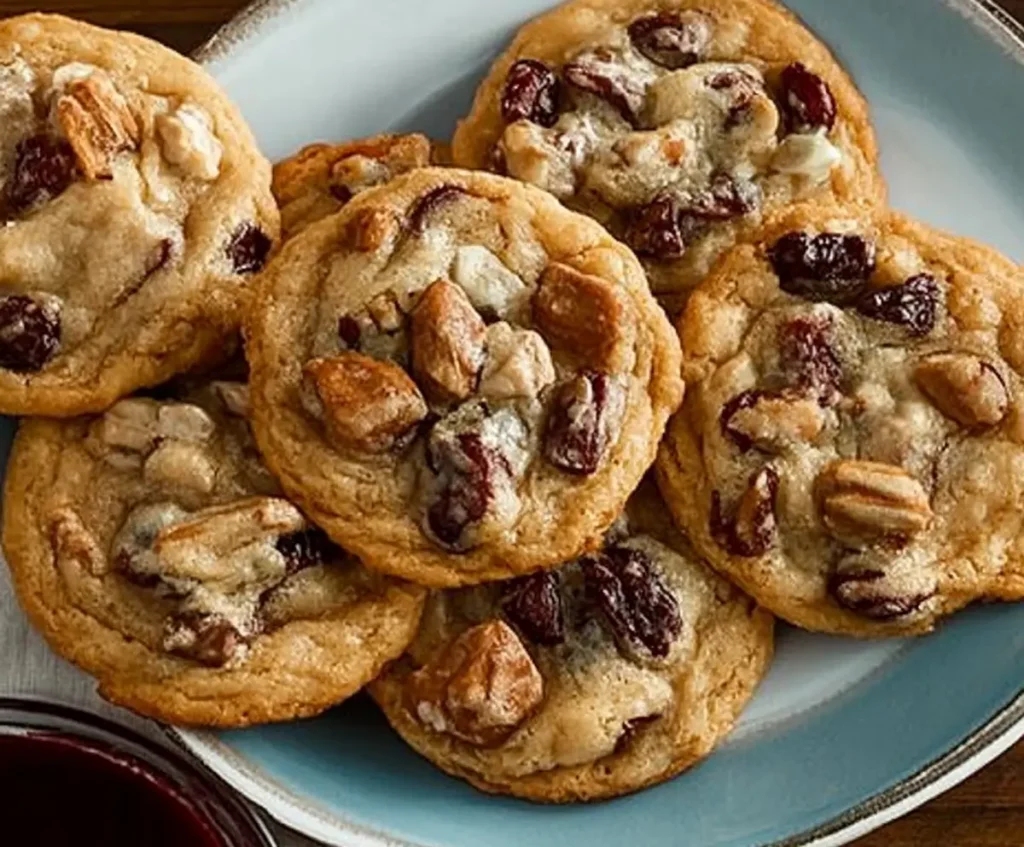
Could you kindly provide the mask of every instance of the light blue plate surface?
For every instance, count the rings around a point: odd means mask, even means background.
[[[1024,607],[988,607],[968,611],[930,638],[907,644],[862,645],[785,631],[777,665],[732,743],[701,767],[669,784],[634,797],[592,807],[546,808],[484,796],[436,771],[405,748],[366,701],[358,701],[315,721],[221,735],[185,734],[182,739],[230,781],[267,806],[276,817],[311,834],[341,845],[424,844],[452,847],[741,847],[842,843],[950,787],[1024,733]],[[793,0],[788,4],[833,46],[872,102],[895,206],[935,223],[995,244],[1020,261],[1024,256],[1024,49],[981,3],[958,0]],[[292,4],[264,3],[203,55],[241,105],[271,156],[280,156],[313,139],[354,137],[386,129],[419,129],[447,138],[487,64],[518,23],[552,4],[546,0],[300,0]]]

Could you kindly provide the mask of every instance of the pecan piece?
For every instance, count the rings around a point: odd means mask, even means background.
[[[815,400],[791,391],[776,395],[751,390],[738,396],[724,406],[721,418],[722,431],[742,450],[747,451],[753,446],[770,451],[784,448],[791,445],[812,443],[820,434],[825,424],[824,414],[819,403]]]
[[[712,493],[710,523],[711,532],[717,543],[731,554],[745,558],[755,558],[766,554],[774,545],[777,533],[777,523],[775,511],[780,481],[776,470],[770,466],[762,469],[754,475],[742,497],[735,513],[731,519],[724,514],[720,495],[717,491]]]
[[[427,406],[417,386],[400,367],[390,362],[379,361],[355,352],[344,352],[335,356],[310,360],[303,369],[312,381],[323,407],[325,425],[329,438],[343,448],[371,452],[384,452],[396,446],[400,439],[427,416]]]
[[[636,330],[632,308],[625,294],[616,286],[599,277],[585,274],[565,264],[553,263],[544,270],[532,301],[533,319],[539,331],[553,347],[570,353],[586,366],[611,373],[623,372],[631,366],[632,351]]]
[[[505,742],[542,702],[544,684],[539,671],[515,632],[502,621],[493,620],[467,630],[445,647],[433,660],[410,676],[405,692],[406,707],[423,724],[435,732],[444,733],[479,747],[495,747]]]
[[[411,321],[412,367],[414,374],[431,400],[442,403],[448,403],[466,399],[475,391],[485,356],[486,325],[461,287],[444,280],[438,280],[427,289],[413,312]]]
[[[541,336],[534,331],[513,329],[509,324],[502,322],[490,326],[487,331],[487,359],[481,374],[479,392],[483,397],[496,399],[533,398],[538,396],[542,390],[554,382],[556,376],[549,349]]]
[[[914,378],[919,388],[945,416],[966,427],[987,427],[999,424],[1009,411],[1010,399],[1006,384],[994,366],[975,355],[964,353],[944,353],[930,356],[921,361],[915,369]]]
[[[928,496],[920,482],[900,467],[862,460],[840,460],[827,467],[818,478],[816,486],[825,526],[836,539],[856,549],[867,547],[884,541],[900,543],[930,526],[933,515]]]
[[[70,83],[56,105],[57,118],[77,158],[80,169],[88,179],[112,179],[113,158],[120,152],[137,149],[140,138],[139,125],[123,97],[106,74],[96,70],[88,76]]]

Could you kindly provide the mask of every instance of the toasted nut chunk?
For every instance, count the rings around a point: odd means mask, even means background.
[[[753,557],[767,553],[775,543],[777,531],[777,522],[775,512],[776,500],[778,495],[779,479],[777,472],[771,466],[763,469],[753,478],[738,507],[734,526],[735,548],[742,551],[744,556]]]
[[[347,226],[347,240],[358,250],[364,252],[372,252],[379,249],[399,232],[399,222],[394,213],[386,209],[370,207],[364,207],[354,212]]]
[[[453,641],[432,661],[411,676],[405,693],[408,708],[425,725],[436,732],[445,733],[480,747],[495,747],[506,741],[540,704],[543,696],[543,680],[531,657],[514,631],[502,621],[493,620],[467,630]]]
[[[185,442],[205,442],[212,436],[216,427],[210,416],[199,406],[183,403],[161,404],[158,414],[157,431],[159,436]]]
[[[161,149],[168,162],[177,166],[185,173],[205,181],[212,181],[219,175],[223,146],[214,133],[212,117],[203,108],[187,102],[172,113],[159,115],[155,120],[155,127],[161,142]]]
[[[916,383],[942,414],[966,427],[994,426],[1002,421],[1008,412],[1010,400],[1006,385],[995,367],[974,355],[962,353],[946,353],[930,356],[919,363],[914,374]]]
[[[147,453],[152,450],[158,437],[157,424],[159,405],[156,401],[143,398],[129,398],[118,402],[105,413],[98,426],[98,436],[107,446],[139,453]]]
[[[248,385],[240,382],[216,381],[213,385],[214,390],[226,409],[233,415],[240,417],[247,417],[250,409],[250,398]]]
[[[764,394],[758,397],[754,405],[739,410],[728,421],[729,432],[737,433],[745,440],[763,449],[776,449],[798,444],[812,443],[820,434],[825,425],[825,414],[816,398],[779,396]]]
[[[70,82],[57,103],[56,112],[58,120],[77,157],[82,172],[90,179],[110,179],[113,175],[113,158],[118,153],[136,148],[139,141],[139,126],[127,103],[106,74],[97,69],[84,78]]]
[[[430,399],[439,402],[452,402],[466,399],[474,392],[485,355],[484,344],[487,327],[460,286],[440,279],[426,290],[412,315],[412,366],[414,374]]]
[[[568,146],[558,144],[543,128],[527,120],[521,120],[508,125],[500,142],[506,170],[509,175],[548,191],[557,197],[564,199],[572,196],[578,188],[578,177],[575,158]]]
[[[487,359],[481,375],[479,392],[482,396],[495,399],[530,398],[538,396],[542,390],[553,383],[556,376],[549,349],[541,336],[530,330],[516,330],[506,323],[500,321],[487,329]]]
[[[73,562],[86,568],[88,572],[95,576],[103,576],[109,570],[109,561],[100,548],[96,538],[85,525],[78,513],[67,506],[54,512],[50,526],[51,537],[56,559],[59,564]]]
[[[324,420],[328,435],[335,443],[344,448],[370,452],[383,452],[392,448],[398,439],[426,417],[428,409],[418,387],[400,367],[390,362],[376,360],[356,352],[345,352],[335,356],[311,360],[305,367],[306,374],[311,378],[324,409]]]
[[[146,460],[144,466],[144,477],[147,482],[154,485],[162,485],[205,493],[212,492],[216,479],[216,468],[214,462],[205,449],[198,445],[172,440],[168,440],[161,444]]]
[[[551,346],[576,356],[586,366],[614,374],[628,370],[632,363],[632,351],[636,328],[631,306],[625,296],[613,285],[598,277],[584,274],[567,265],[552,263],[542,274],[539,287],[533,298],[533,318],[539,330]]]
[[[386,332],[393,332],[401,329],[404,322],[405,316],[395,295],[391,292],[384,292],[373,299],[367,306],[367,312],[379,331]]]
[[[840,460],[831,465],[818,477],[817,486],[825,525],[835,538],[857,549],[888,539],[905,539],[926,529],[931,522],[933,515],[926,492],[918,481],[900,467],[874,462],[855,460]]]
[[[501,319],[507,319],[522,301],[527,290],[526,285],[520,277],[507,268],[496,255],[486,248],[478,245],[471,245],[458,249],[451,270],[453,280],[464,290],[474,307],[485,314],[491,314]]]

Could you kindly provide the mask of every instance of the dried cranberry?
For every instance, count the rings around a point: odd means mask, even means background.
[[[543,646],[553,647],[563,643],[565,638],[565,624],[561,593],[561,581],[557,573],[544,572],[514,580],[503,586],[502,608],[506,617],[528,640]]]
[[[780,364],[785,375],[790,377],[790,385],[813,391],[822,407],[832,405],[838,398],[843,375],[843,368],[830,337],[832,326],[830,321],[812,318],[797,318],[781,326],[778,331],[778,340]]]
[[[779,239],[771,249],[769,255],[782,289],[791,294],[813,300],[823,300],[838,304],[848,303],[859,295],[875,268],[875,248],[873,243],[860,236],[828,233],[812,236],[802,232],[792,232]]]
[[[509,123],[521,120],[527,120],[544,127],[550,128],[557,122],[561,92],[560,81],[554,72],[542,62],[534,59],[520,59],[513,64],[508,74],[501,102],[501,109],[504,120]]]
[[[199,662],[210,667],[221,667],[233,659],[246,640],[228,620],[220,614],[190,611],[173,615],[165,623],[164,639],[173,653]]]
[[[634,128],[639,128],[639,117],[645,103],[646,89],[643,84],[631,76],[626,68],[612,59],[596,54],[588,54],[563,67],[563,74],[566,81],[577,89],[590,93],[607,102]]]
[[[607,374],[589,371],[582,373],[556,393],[548,419],[544,439],[544,455],[551,464],[567,473],[584,476],[591,475],[597,471],[607,444],[606,419],[611,384]]]
[[[716,491],[712,493],[709,525],[712,536],[720,546],[732,555],[745,558],[755,558],[766,554],[774,544],[777,526],[775,512],[780,482],[777,472],[772,467],[765,467],[754,475],[735,513],[729,517],[724,512],[720,493]]]
[[[640,255],[663,260],[670,260],[682,257],[686,249],[686,237],[680,220],[679,207],[676,201],[670,198],[660,198],[644,206],[637,207],[629,213],[624,236],[625,241]]]
[[[409,229],[415,234],[420,235],[425,233],[427,217],[437,208],[467,193],[464,189],[458,186],[449,184],[436,187],[425,194],[414,204],[408,215],[408,221]]]
[[[330,540],[327,534],[318,528],[312,528],[277,538],[276,548],[286,559],[286,571],[289,576],[307,568],[325,564],[339,557],[342,551]]]
[[[120,549],[115,555],[113,561],[114,570],[122,576],[125,580],[138,587],[146,589],[153,589],[160,585],[161,581],[160,576],[155,573],[149,573],[138,570],[135,566],[134,558],[127,549]]]
[[[428,509],[427,522],[435,537],[444,545],[453,549],[459,548],[463,533],[469,526],[482,520],[494,498],[494,479],[497,472],[504,469],[503,458],[485,444],[478,433],[460,433],[455,440],[455,446],[445,445],[443,456],[431,456],[431,466],[439,471],[447,471],[450,476],[435,502]]]
[[[359,348],[362,331],[359,322],[350,315],[346,315],[339,318],[338,325],[338,334],[343,343],[349,348],[354,350]]]
[[[711,29],[706,19],[701,16],[692,16],[685,20],[676,12],[661,12],[638,18],[629,26],[628,31],[631,40],[637,51],[654,63],[672,69],[686,68],[700,61],[711,39]]]
[[[616,743],[615,750],[616,754],[624,752],[630,745],[636,736],[641,731],[646,727],[660,719],[661,714],[655,714],[627,720],[623,725],[621,733]]]
[[[272,246],[272,241],[266,234],[253,223],[245,222],[238,227],[233,234],[226,249],[226,253],[232,264],[234,271],[239,274],[251,274],[259,272],[265,265]]]
[[[760,206],[762,199],[761,189],[753,181],[737,179],[725,174],[719,174],[714,177],[707,188],[697,193],[689,204],[682,209],[683,214],[713,220],[725,220],[748,214]]]
[[[48,312],[30,297],[22,295],[10,295],[0,298],[0,367],[17,372],[32,372],[40,370],[58,350],[61,336],[61,323],[58,314]]]
[[[829,131],[834,127],[837,116],[837,105],[831,90],[825,80],[809,70],[801,63],[793,63],[782,72],[781,79],[782,108],[789,132],[807,133],[822,129]]]
[[[328,189],[333,198],[342,204],[346,204],[352,199],[354,195],[351,189],[346,186],[342,185],[331,184]]]
[[[856,308],[867,317],[904,326],[912,335],[925,336],[935,328],[940,292],[937,281],[931,275],[921,274],[910,279],[902,285],[865,292],[857,301]]]
[[[829,582],[829,591],[841,607],[867,618],[878,621],[891,621],[913,614],[933,595],[927,594],[898,595],[885,591],[885,573],[875,570],[862,570],[835,574]]]
[[[663,658],[669,654],[674,639],[681,632],[682,624],[678,603],[647,555],[641,551],[624,547],[610,547],[601,555],[582,559],[581,565],[588,597],[601,612],[619,642],[627,649],[641,648],[654,657]]]
[[[743,452],[747,452],[753,448],[753,441],[745,434],[731,428],[732,419],[741,411],[753,408],[765,395],[764,391],[750,390],[742,393],[733,398],[724,405],[719,420],[723,434],[727,437]]]
[[[16,146],[14,166],[5,188],[4,203],[13,213],[21,212],[40,202],[52,199],[60,195],[70,186],[77,173],[75,155],[67,142],[46,134],[40,134],[23,140]]]

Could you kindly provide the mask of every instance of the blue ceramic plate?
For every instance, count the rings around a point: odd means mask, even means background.
[[[347,847],[438,845],[445,847],[529,847],[835,845],[847,842],[947,789],[992,759],[1024,734],[1024,607],[986,607],[963,614],[927,640],[865,645],[783,631],[776,666],[733,739],[707,763],[673,782],[631,798],[588,807],[548,808],[486,797],[435,770],[404,747],[370,705],[360,700],[313,721],[220,735],[184,733],[179,738],[224,777],[282,821],[323,841]],[[973,0],[790,0],[789,5],[838,52],[873,104],[894,204],[931,222],[992,243],[1019,260],[1024,258],[1024,42],[1021,31],[990,3]],[[551,0],[296,0],[256,4],[202,51],[202,58],[238,101],[271,157],[281,157],[310,140],[355,137],[384,130],[419,130],[447,138],[487,66],[519,23],[554,4]]]

